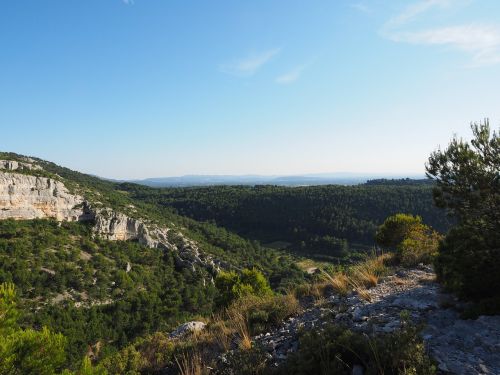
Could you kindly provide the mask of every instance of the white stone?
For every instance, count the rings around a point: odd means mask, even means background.
[[[178,338],[184,336],[189,333],[199,332],[200,331],[204,329],[206,325],[204,322],[198,321],[191,321],[185,323],[181,325],[169,335],[172,338]]]
[[[32,176],[22,174],[1,172],[0,170],[0,219],[10,219],[24,220],[40,218],[54,218],[59,221],[74,221],[79,220],[86,215],[83,208],[84,199],[81,196],[70,194],[63,183],[49,178]]]

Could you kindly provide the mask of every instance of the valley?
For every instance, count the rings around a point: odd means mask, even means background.
[[[494,299],[457,298],[451,286],[445,291],[439,283],[449,265],[440,251],[457,228],[455,219],[433,205],[440,197],[438,184],[416,180],[375,180],[352,186],[329,185],[298,187],[264,185],[173,188],[153,188],[131,183],[115,182],[83,174],[41,159],[0,152],[0,331],[13,346],[19,336],[42,337],[57,354],[43,374],[278,374],[325,373],[324,365],[341,374],[369,371],[397,373],[433,374],[437,373],[470,374],[494,373],[500,368],[493,353],[500,344],[500,334],[493,328],[498,317]],[[473,330],[488,331],[491,337],[458,345]],[[318,357],[313,345],[323,340],[331,351]],[[12,346],[1,347],[15,355],[5,363],[24,357]],[[15,366],[30,374],[25,358]],[[471,352],[476,355],[465,360],[459,358]],[[1,374],[11,371],[0,366]],[[26,355],[38,357],[36,350]]]
[[[500,375],[500,0],[318,0],[312,1],[24,0],[0,2],[0,375]]]

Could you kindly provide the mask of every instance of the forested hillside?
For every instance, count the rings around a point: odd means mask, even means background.
[[[400,326],[395,316],[383,321],[385,334],[371,337],[358,332],[358,307],[346,313],[345,300],[379,307],[391,279],[396,293],[413,281],[399,276],[425,274],[426,295],[438,292],[438,285],[428,285],[435,276],[426,264],[434,263],[442,285],[469,301],[463,315],[498,314],[498,278],[496,252],[498,245],[498,143],[495,132],[490,142],[488,126],[474,128],[474,147],[484,151],[471,155],[467,145],[454,141],[445,153],[433,153],[426,170],[437,182],[402,180],[373,180],[364,185],[287,188],[275,186],[237,186],[173,189],[157,189],[131,184],[105,181],[40,160],[12,154],[0,154],[0,218],[0,374],[22,373],[53,374],[110,374],[201,373],[209,367],[214,374],[265,373],[317,373],[309,358],[321,367],[332,358],[340,373],[350,374],[363,356],[363,368],[379,367],[376,373],[422,373],[435,374],[435,367],[415,326],[403,318],[408,306],[434,313],[437,308],[449,319],[448,307],[420,307],[422,287],[414,283],[411,300],[402,304]],[[332,317],[350,325],[309,342],[302,329],[314,329],[319,320],[332,321]],[[453,164],[475,160],[474,168],[454,168],[461,173],[450,177],[447,160],[456,156],[456,149],[465,155]],[[432,199],[459,220],[450,231],[445,215],[433,208]],[[336,262],[315,262],[278,249],[283,246],[308,257],[319,256]],[[317,357],[317,341],[324,339],[332,354]],[[379,255],[365,254],[375,241],[384,251]],[[489,367],[496,368],[494,357],[486,359]],[[325,305],[339,303],[325,315]],[[482,173],[477,182],[469,173]],[[479,343],[480,351],[490,344]]]
[[[176,249],[152,248],[135,240],[125,241],[112,241],[101,238],[96,232],[92,221],[78,222],[57,221],[52,218],[27,220],[0,220],[0,283],[14,283],[19,305],[23,312],[22,327],[47,327],[54,332],[62,333],[67,339],[67,367],[76,365],[92,345],[97,345],[102,357],[123,347],[137,337],[160,330],[167,331],[193,317],[209,316],[217,309],[214,303],[217,293],[213,280],[216,276],[213,271],[195,263],[185,263]],[[135,200],[114,183],[67,169],[45,161],[14,154],[0,153],[0,159],[19,162],[20,169],[0,171],[8,185],[15,176],[35,176],[41,178],[35,183],[53,185],[53,181],[62,182],[72,193],[81,194],[92,207],[102,207],[140,219],[149,225],[164,226],[195,243],[200,252],[207,254],[228,270],[240,271],[246,268],[259,270],[269,281],[274,291],[283,291],[296,283],[304,280],[304,274],[295,264],[296,260],[285,253],[261,246],[213,224],[199,222],[176,214],[172,209]],[[34,185],[31,189],[35,207],[39,187]],[[4,188],[14,194],[21,188],[10,185]],[[9,205],[12,200],[8,194],[2,197],[2,202]]]
[[[442,232],[447,230],[449,223],[444,213],[433,206],[432,199],[432,184],[425,181],[399,180],[374,180],[364,185],[350,186],[339,186],[335,185],[302,187],[256,186],[219,186],[192,188],[169,188],[155,189],[132,184],[121,184],[120,189],[127,191],[132,199],[158,206],[173,208],[180,214],[202,221],[210,221],[236,232],[245,237],[256,239],[264,243],[279,242],[278,246],[286,246],[303,254],[330,256],[345,256],[349,249],[367,249],[373,246],[375,230],[387,216],[402,212],[420,215],[425,223]]]

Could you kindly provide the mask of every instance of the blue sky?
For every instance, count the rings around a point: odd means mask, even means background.
[[[469,123],[488,117],[497,129],[500,123],[500,2],[496,0],[333,1],[271,0],[233,1],[140,0],[22,0],[0,2],[0,149],[41,157],[81,171],[114,178],[136,178],[190,174],[290,174],[336,172],[404,174],[422,173],[427,156],[439,145],[445,146],[453,134],[469,137]]]

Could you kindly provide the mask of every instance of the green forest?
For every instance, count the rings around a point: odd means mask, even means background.
[[[151,249],[132,241],[106,241],[91,237],[89,224],[77,223],[59,223],[49,220],[12,221],[0,221],[0,283],[10,282],[15,285],[22,309],[28,313],[24,314],[22,325],[32,327],[46,326],[68,338],[68,364],[73,363],[85,353],[89,344],[104,341],[111,343],[104,346],[102,355],[106,355],[127,344],[136,337],[160,330],[171,330],[177,325],[193,317],[210,315],[215,309],[216,287],[210,282],[213,276],[200,268],[194,272],[187,268],[176,265],[174,253],[156,249]],[[219,254],[226,253],[226,259],[239,266],[254,267],[262,271],[271,282],[275,290],[284,290],[286,286],[304,280],[304,275],[294,264],[292,258],[270,249],[263,249],[234,235],[223,242],[233,246],[233,252],[219,249]]]
[[[405,212],[421,216],[425,223],[444,233],[449,227],[449,219],[444,212],[435,207],[432,202],[432,184],[418,180],[374,180],[362,185],[350,186],[331,185],[327,186],[293,187],[269,186],[219,186],[188,188],[165,188],[157,189],[131,184],[121,184],[119,188],[127,192],[132,199],[157,206],[175,209],[181,215],[190,217],[198,221],[215,223],[248,238],[257,240],[265,244],[280,243],[299,254],[309,256],[319,256],[325,258],[340,258],[348,256],[353,250],[370,250],[375,243],[374,237],[377,226],[381,224],[386,217],[399,212]]]
[[[326,297],[345,298],[354,293],[362,297],[383,278],[402,269],[432,264],[442,288],[468,303],[461,316],[471,318],[500,312],[499,245],[499,137],[485,124],[473,125],[474,139],[469,143],[454,138],[447,149],[432,153],[425,168],[431,181],[397,180],[373,180],[361,185],[293,187],[265,186],[217,186],[197,188],[151,188],[129,183],[116,183],[79,173],[36,158],[43,171],[19,171],[62,180],[73,193],[82,194],[88,201],[176,230],[197,243],[202,251],[223,262],[223,269],[215,272],[200,265],[185,267],[176,252],[147,247],[136,241],[108,241],[93,233],[94,222],[58,222],[52,219],[0,220],[0,374],[162,374],[207,374],[205,364],[219,368],[221,374],[292,374],[332,365],[339,374],[348,374],[362,356],[368,369],[378,367],[374,373],[414,374],[436,374],[436,368],[424,349],[418,328],[402,313],[400,331],[370,338],[340,326],[325,326],[325,331],[300,332],[300,349],[278,368],[266,369],[266,352],[253,344],[252,338],[303,312],[303,306],[321,306]],[[167,334],[189,319],[206,322],[206,330],[177,341]],[[305,262],[322,268],[309,274],[301,264]],[[317,353],[317,341],[328,350],[328,359]],[[0,158],[21,159],[19,155],[2,153]],[[374,245],[384,250],[373,254]]]

